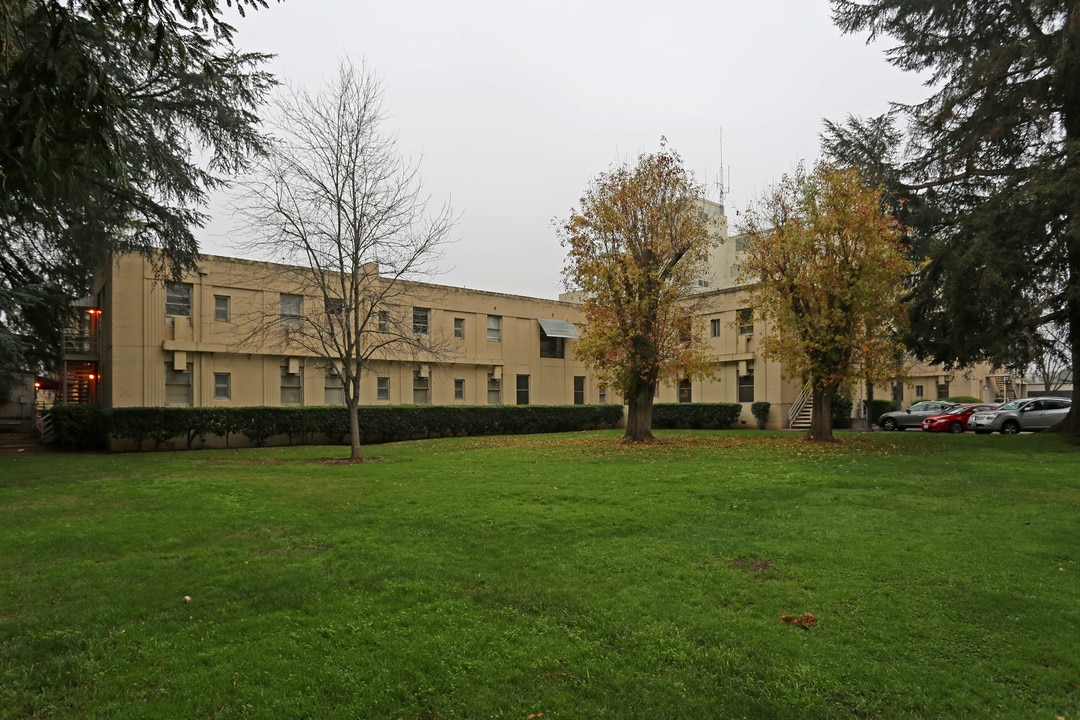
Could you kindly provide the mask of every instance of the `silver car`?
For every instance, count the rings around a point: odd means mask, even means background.
[[[919,429],[923,419],[934,415],[942,414],[953,408],[958,407],[958,403],[946,401],[922,401],[915,404],[906,410],[894,411],[882,414],[878,419],[876,424],[884,430],[889,431],[913,428]]]
[[[988,434],[996,431],[1005,434],[1016,434],[1022,431],[1037,431],[1047,429],[1055,425],[1065,418],[1071,406],[1071,400],[1066,398],[1041,397],[1018,399],[1004,404],[993,410],[979,412],[969,417],[968,426],[978,434]]]

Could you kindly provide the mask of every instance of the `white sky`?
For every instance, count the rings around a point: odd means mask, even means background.
[[[871,116],[887,111],[889,101],[915,102],[929,93],[918,78],[887,65],[882,42],[868,47],[863,37],[844,36],[831,24],[829,0],[588,0],[523,3],[490,0],[361,2],[357,0],[289,0],[235,20],[239,48],[277,54],[269,69],[285,82],[315,89],[334,77],[342,56],[364,61],[385,83],[384,109],[404,155],[422,158],[421,175],[436,207],[448,198],[461,218],[434,282],[553,299],[562,289],[563,254],[551,220],[568,216],[592,178],[616,164],[656,150],[663,135],[700,182],[708,180],[713,200],[721,173],[721,131],[728,224],[737,224],[736,214],[799,160],[813,161],[818,155],[822,119],[842,120],[849,114]],[[228,234],[232,225],[223,204],[214,203],[214,221],[201,236],[204,253],[239,255]]]

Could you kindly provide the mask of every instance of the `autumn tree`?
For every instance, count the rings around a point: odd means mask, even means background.
[[[177,277],[195,268],[199,250],[194,231],[207,220],[202,210],[210,192],[221,187],[266,145],[257,113],[274,80],[263,68],[268,55],[238,52],[233,45],[234,30],[223,15],[266,7],[264,0],[0,0],[0,366],[44,369],[55,359],[72,300],[89,292],[92,273],[113,253],[138,252],[150,259],[159,275]]]
[[[652,406],[658,383],[667,380],[708,376],[710,365],[699,330],[692,321],[690,285],[704,268],[711,241],[701,201],[703,190],[684,169],[679,155],[663,145],[658,153],[640,155],[635,166],[623,165],[597,177],[558,232],[568,255],[564,271],[567,287],[582,292],[587,325],[575,347],[575,355],[624,398],[629,410],[624,442],[652,441]]]
[[[904,131],[891,146],[893,157],[884,158],[866,141],[868,129],[882,120],[855,120],[827,127],[827,150],[834,158],[861,168],[885,168],[895,179],[895,192],[929,208],[916,245],[928,262],[921,264],[913,292],[911,350],[924,359],[958,367],[984,361],[1022,369],[1044,350],[1039,328],[1060,325],[1068,329],[1069,363],[1074,369],[1080,361],[1080,81],[1080,4],[1073,0],[961,0],[943,3],[914,0],[832,0],[834,19],[841,31],[894,40],[888,59],[899,68],[928,74],[928,99],[910,106],[896,106],[892,113]],[[1065,422],[1067,430],[1080,434],[1080,412],[1074,407]]]
[[[448,204],[430,214],[416,164],[402,159],[393,136],[385,128],[381,83],[366,68],[343,61],[336,78],[316,94],[297,89],[279,100],[271,123],[278,138],[248,184],[242,213],[249,226],[251,248],[268,252],[292,265],[276,267],[275,283],[293,288],[280,306],[253,324],[255,341],[279,336],[322,359],[325,369],[338,375],[343,388],[350,426],[350,460],[362,461],[358,415],[362,375],[373,360],[408,357],[423,361],[438,360],[443,347],[438,333],[414,314],[409,279],[431,275],[455,221]]]
[[[836,391],[858,378],[883,381],[894,375],[901,348],[898,333],[906,321],[903,281],[912,269],[899,240],[903,236],[895,220],[885,211],[879,189],[866,185],[857,171],[820,163],[808,174],[802,165],[767,191],[746,211],[743,229],[748,239],[739,270],[755,283],[750,293],[755,310],[770,323],[770,331],[759,344],[763,357],[780,361],[788,378],[811,384],[813,406],[808,440],[833,441],[832,406]]]

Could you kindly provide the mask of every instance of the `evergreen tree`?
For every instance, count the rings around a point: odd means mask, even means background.
[[[232,43],[234,29],[222,19],[225,7],[243,11],[266,6],[266,0],[41,0],[0,0],[0,233],[0,367],[41,367],[56,354],[70,299],[87,293],[92,272],[114,252],[139,252],[152,259],[161,276],[176,276],[195,266],[199,250],[192,230],[207,219],[201,211],[210,190],[221,186],[228,175],[245,166],[246,157],[264,148],[256,111],[274,81],[260,68],[268,56],[236,52]]]
[[[898,107],[895,113],[907,121],[906,147],[895,134],[876,146],[868,133],[877,122],[892,126],[889,118],[826,125],[825,149],[842,162],[850,162],[891,189],[899,205],[910,204],[915,217],[900,218],[914,229],[915,245],[927,258],[913,291],[911,348],[921,357],[948,365],[965,365],[984,360],[1022,368],[1041,351],[1040,326],[1062,321],[1070,328],[1070,352],[1074,368],[1080,353],[1080,81],[1080,4],[1074,0],[968,0],[964,2],[928,3],[915,0],[833,0],[834,19],[843,32],[895,37],[899,44],[888,51],[891,62],[905,70],[930,72],[931,97],[918,105]],[[1071,431],[1080,431],[1080,414],[1073,412],[1066,423]]]

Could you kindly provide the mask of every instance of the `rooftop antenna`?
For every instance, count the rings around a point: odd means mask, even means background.
[[[716,182],[716,186],[719,196],[719,204],[723,207],[725,202],[725,198],[727,189],[724,182],[723,138],[723,131],[721,126],[719,133],[720,151],[720,171]]]

